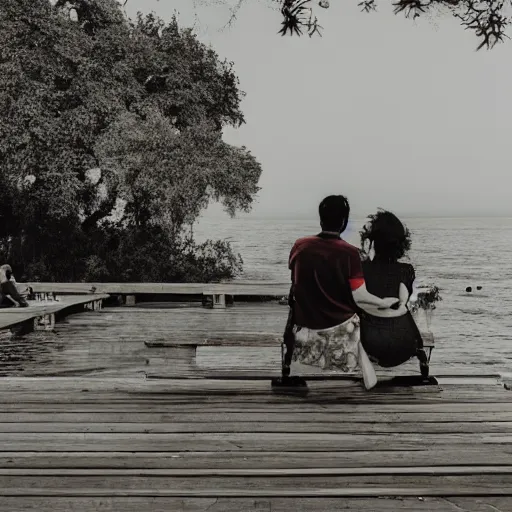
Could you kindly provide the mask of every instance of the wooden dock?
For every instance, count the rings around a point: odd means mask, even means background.
[[[0,450],[0,512],[27,511],[167,511],[236,512],[242,511],[289,512],[359,510],[367,512],[426,511],[509,512],[512,508],[512,393],[498,376],[454,375],[449,348],[437,347],[432,368],[440,384],[420,387],[389,387],[388,376],[418,372],[416,364],[378,373],[383,384],[367,393],[358,378],[309,382],[308,396],[272,392],[268,377],[279,374],[279,345],[271,346],[282,331],[288,308],[274,304],[240,304],[225,310],[205,309],[199,306],[110,308],[73,315],[56,325],[56,333],[34,333],[21,340],[1,340],[2,351],[15,356],[0,359]],[[218,339],[239,340],[242,346],[205,346],[201,342]],[[187,345],[197,346],[197,361],[192,363]],[[262,348],[255,345],[258,338],[268,340]]]
[[[237,303],[235,307],[220,310],[204,308],[197,304],[165,304],[129,307],[113,307],[69,316],[55,326],[54,332],[49,334],[41,333],[20,339],[6,339],[3,343],[4,361],[0,353],[0,376],[54,376],[92,374],[111,376],[135,376],[146,375],[162,378],[241,376],[256,378],[279,376],[281,371],[281,340],[288,313],[288,306],[269,303]],[[443,372],[452,374],[454,370],[450,362],[455,359],[455,354],[441,347],[434,352],[440,352]],[[410,363],[400,369],[401,373],[418,373],[418,364]],[[294,363],[291,370],[303,373],[318,372]],[[476,368],[475,372],[482,373],[482,368]]]
[[[26,321],[52,315],[78,305],[89,305],[100,308],[103,300],[109,297],[109,294],[100,293],[94,294],[61,297],[57,300],[45,301],[29,301],[29,306],[22,308],[4,308],[0,309],[0,330]]]
[[[93,292],[122,296],[127,304],[134,305],[138,296],[145,295],[175,295],[204,297],[210,299],[216,308],[225,308],[227,296],[232,297],[251,296],[280,297],[287,296],[290,289],[290,284],[286,283],[259,281],[233,281],[225,283],[90,283],[27,283],[36,293],[81,294]]]
[[[355,381],[313,382],[308,397],[274,395],[265,381],[147,380],[140,378],[91,378],[17,379],[0,379],[1,410],[0,415],[0,512],[28,510],[49,511],[87,510],[132,511],[319,511],[344,510],[385,511],[508,511],[512,509],[512,395],[496,379],[448,380],[439,385],[413,389],[381,388],[367,392]]]

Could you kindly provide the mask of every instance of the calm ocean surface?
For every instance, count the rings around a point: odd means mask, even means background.
[[[411,231],[413,243],[409,257],[416,269],[418,283],[438,285],[441,290],[443,301],[439,303],[432,326],[437,341],[433,359],[434,364],[442,359],[443,363],[460,371],[467,370],[489,373],[512,373],[512,218],[455,219],[455,218],[437,219],[403,219]],[[245,216],[239,219],[202,219],[195,229],[197,241],[208,238],[229,240],[244,260],[244,280],[289,281],[287,258],[293,242],[300,236],[318,233],[318,221],[258,219]],[[349,242],[359,246],[359,230],[365,219],[355,219],[349,225],[344,237]],[[465,293],[466,286],[483,286],[478,295]]]

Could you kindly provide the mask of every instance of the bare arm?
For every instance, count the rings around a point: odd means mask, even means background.
[[[390,308],[386,309],[378,308],[372,305],[365,305],[362,309],[371,315],[383,318],[390,318],[402,316],[407,313],[407,309],[406,305],[409,297],[409,294],[406,286],[401,282],[399,289],[399,298],[400,306],[396,309],[392,309]]]
[[[403,305],[407,304],[407,303],[409,299],[409,293],[407,288],[405,284],[401,282],[400,284],[399,291],[399,296],[400,304]]]
[[[375,308],[384,309],[388,309],[390,306],[399,301],[399,298],[380,298],[370,293],[367,289],[364,283],[357,288],[358,289],[352,291],[353,298],[356,303],[361,309],[365,310],[365,307],[369,306]]]

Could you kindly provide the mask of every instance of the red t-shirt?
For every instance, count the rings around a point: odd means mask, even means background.
[[[325,329],[343,323],[354,315],[358,311],[351,293],[365,283],[360,256],[357,248],[336,236],[323,234],[302,238],[296,241],[290,253],[289,266],[291,273],[294,304],[295,323],[300,326],[315,329]]]

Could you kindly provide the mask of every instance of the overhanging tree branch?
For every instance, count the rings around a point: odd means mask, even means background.
[[[483,48],[491,49],[498,43],[509,37],[506,33],[512,18],[506,13],[512,0],[397,0],[392,3],[395,14],[404,14],[406,18],[416,19],[441,7],[446,7],[456,19],[460,20],[462,26],[468,30],[472,30],[480,41],[476,50]],[[282,18],[281,27],[278,33],[283,36],[288,35],[302,36],[305,31],[310,37],[316,34],[321,35],[322,28],[316,15],[317,8],[329,9],[330,4],[329,0],[271,0],[274,4],[278,3]],[[362,11],[366,13],[377,10],[377,0],[361,0],[358,4]],[[250,0],[237,0],[235,6],[232,10],[230,19],[227,26],[231,25],[235,19],[243,3]]]

